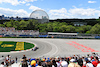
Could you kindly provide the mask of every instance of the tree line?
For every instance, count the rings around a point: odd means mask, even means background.
[[[0,27],[13,27],[17,30],[39,30],[39,32],[55,32],[70,33],[79,33],[94,34],[100,34],[100,23],[95,24],[94,26],[90,25],[78,26],[74,26],[71,22],[71,24],[64,22],[57,22],[57,21],[46,23],[38,23],[38,21],[37,20],[33,20],[23,21],[25,20],[17,21],[11,20],[2,24],[0,24]]]

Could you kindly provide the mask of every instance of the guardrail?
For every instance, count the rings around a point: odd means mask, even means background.
[[[80,39],[100,39],[100,36],[84,36],[76,35],[78,36],[73,36],[67,35],[69,36],[59,35],[20,35],[8,34],[10,35],[6,34],[0,34],[0,37],[16,37],[14,38],[19,37],[20,37],[24,38],[22,37],[26,38],[25,37],[29,38],[27,37],[31,38],[29,37],[36,38],[70,38],[75,39],[73,38]]]

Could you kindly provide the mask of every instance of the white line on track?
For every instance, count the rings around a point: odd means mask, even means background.
[[[52,46],[52,50],[51,51],[47,53],[42,55],[41,57],[44,56],[48,56],[49,55],[51,57],[55,55],[58,51],[58,49],[56,45],[50,42],[46,41],[41,41],[44,42],[45,42],[51,45]],[[55,51],[54,52],[54,50],[55,50]]]

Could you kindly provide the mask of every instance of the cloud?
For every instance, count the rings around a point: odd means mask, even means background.
[[[30,6],[30,3],[27,3],[26,6]]]
[[[30,6],[29,9],[34,10],[32,11],[37,10],[44,10],[40,8],[35,6]]]
[[[61,18],[59,19],[64,18],[96,18],[100,16],[100,10],[98,10],[90,8],[85,9],[83,8],[78,8],[74,6],[74,8],[68,10],[64,8],[59,9],[57,10],[58,9],[54,10],[49,10],[48,15],[49,13],[50,19],[56,19]]]
[[[2,2],[7,3],[11,3],[13,5],[18,5],[19,4],[18,0],[0,0],[0,3],[4,3]]]
[[[100,14],[100,10],[98,10],[90,8],[86,9],[80,8],[73,8],[75,9],[71,9],[70,8],[69,13],[75,16],[84,17],[92,17],[98,14],[99,15]]]
[[[10,3],[12,5],[16,5],[14,6],[21,4],[25,4],[27,2],[23,1],[13,0],[0,0],[0,3]]]
[[[19,1],[20,4],[25,4],[27,2],[23,1]]]
[[[64,8],[62,8],[58,10],[50,10],[50,13],[67,13],[67,10]]]
[[[88,1],[88,3],[96,3],[96,1]]]
[[[21,4],[25,4],[27,2],[33,2],[38,0],[20,0],[22,1],[16,0],[0,0],[0,3],[10,3],[10,4],[15,6]]]
[[[68,18],[70,16],[65,8],[62,8],[58,10],[57,9],[55,10],[50,10],[49,13],[50,19],[54,19],[61,18]]]
[[[16,10],[15,10],[7,8],[4,8],[0,7],[0,15],[3,15],[17,17],[15,16],[24,17],[29,17],[29,13],[26,13],[28,12],[22,9]]]
[[[33,2],[38,0],[24,0],[27,2]]]

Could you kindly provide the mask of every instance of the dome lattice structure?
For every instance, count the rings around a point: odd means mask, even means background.
[[[39,23],[42,23],[49,22],[49,17],[47,13],[45,11],[41,10],[37,10],[33,11],[30,15],[30,19],[31,18],[38,20]]]

